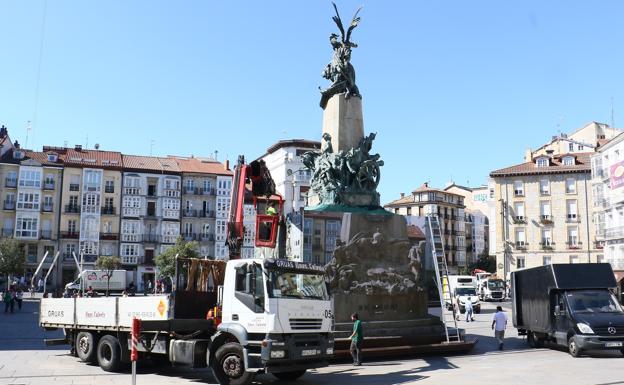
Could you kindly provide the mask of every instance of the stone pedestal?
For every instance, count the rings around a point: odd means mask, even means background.
[[[364,134],[362,108],[361,98],[357,96],[346,99],[344,94],[336,94],[330,98],[324,110],[323,117],[323,125],[322,129],[323,133],[330,133],[332,140],[332,145],[334,152],[343,151],[348,151],[352,148],[357,147]]]

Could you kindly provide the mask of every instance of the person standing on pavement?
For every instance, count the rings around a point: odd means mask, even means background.
[[[42,278],[40,277],[38,281],[38,292],[43,293],[44,282]]]
[[[505,330],[507,323],[508,319],[501,306],[497,306],[497,311],[494,315],[492,323],[492,328],[495,332],[495,337],[499,343],[499,350],[503,350],[504,336]]]
[[[4,292],[3,295],[3,300],[5,304],[5,313],[7,313],[11,308],[11,312],[13,312],[12,305],[11,307],[12,299],[12,295],[10,289],[7,288]]]
[[[15,299],[17,303],[18,307],[18,310],[22,310],[23,292],[21,288],[18,288],[16,292]]]
[[[354,361],[353,366],[361,366],[361,348],[363,340],[363,334],[361,322],[357,313],[352,313],[351,318],[354,323],[353,327],[353,331],[350,337],[351,340],[350,351]]]
[[[473,321],[473,306],[472,301],[468,298],[465,303],[466,322],[470,322]]]

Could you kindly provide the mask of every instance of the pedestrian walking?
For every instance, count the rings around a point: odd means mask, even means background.
[[[152,281],[150,280],[148,280],[147,285],[147,293],[150,294],[151,294],[152,290]]]
[[[38,281],[38,285],[37,283],[38,288],[38,292],[43,293],[44,283],[43,279],[40,277]]]
[[[455,318],[458,322],[460,319],[461,309],[460,305],[460,301],[459,296],[455,296],[453,302],[453,309],[455,313]]]
[[[5,304],[5,313],[7,313],[11,308],[11,313],[12,311],[13,313],[11,304],[12,302],[12,295],[10,289],[7,288],[4,292],[3,295],[3,300]]]
[[[507,324],[508,319],[501,306],[497,306],[497,311],[494,315],[492,323],[492,328],[495,332],[495,337],[498,341],[499,345],[499,350],[503,350],[504,338],[505,329]]]
[[[466,322],[470,322],[474,320],[473,315],[473,306],[472,301],[468,298],[465,303]]]
[[[18,310],[22,310],[23,292],[21,288],[18,288],[16,292],[15,300],[16,300],[18,306]]]
[[[353,313],[351,316],[351,319],[354,323],[353,327],[353,331],[350,337],[351,340],[350,351],[354,361],[353,366],[361,366],[361,348],[363,340],[363,334],[361,322],[357,313]]]

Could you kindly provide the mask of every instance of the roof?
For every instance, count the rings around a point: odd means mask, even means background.
[[[468,187],[454,183],[452,183],[443,189],[447,192],[448,192],[449,189],[454,187],[470,192],[474,191],[473,190],[473,188]]]
[[[577,153],[556,155],[550,159],[550,166],[546,167],[537,167],[536,162],[527,162],[504,168],[492,171],[490,177],[520,176],[523,175],[543,175],[550,174],[573,173],[587,173],[591,172],[590,156],[594,153],[584,152],[586,153]],[[574,156],[576,159],[576,164],[572,166],[563,166],[562,159],[567,156]]]
[[[57,162],[50,162],[48,159],[48,152],[37,152],[29,150],[20,150],[24,152],[24,158],[20,159],[15,159],[13,156],[13,151],[15,150],[10,150],[1,158],[0,162],[3,163],[15,164],[18,165],[27,160],[32,160],[44,166],[63,167],[63,160],[59,157]]]
[[[429,187],[428,183],[426,182],[425,182],[415,190],[411,193],[414,194],[422,192],[437,192],[445,194],[454,195],[459,197],[463,197],[462,195],[447,191],[440,189]]]
[[[158,157],[149,156],[127,155],[123,155],[123,164],[125,169],[147,172],[158,173],[180,173],[180,169],[175,159]]]
[[[294,147],[314,149],[320,149],[321,142],[317,141],[305,139],[289,139],[287,140],[281,140],[277,142],[271,146],[267,149],[267,154],[271,154],[281,148],[286,147]]]
[[[225,167],[227,165],[214,160],[189,157],[169,156],[169,158],[174,159],[181,171],[187,173],[197,173],[232,176],[233,172]]]
[[[43,152],[46,153],[53,152],[57,153],[66,167],[92,167],[112,169],[122,169],[122,156],[120,152],[87,149],[83,149],[79,147],[73,148],[47,146],[43,146]]]
[[[426,237],[422,230],[417,226],[415,225],[408,225],[407,228],[407,234],[408,238],[417,239],[426,239]]]

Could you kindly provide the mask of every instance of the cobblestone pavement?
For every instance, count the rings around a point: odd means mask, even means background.
[[[494,304],[488,304],[472,323],[460,322],[462,327],[466,327],[469,334],[478,337],[479,341],[474,351],[469,355],[409,357],[399,360],[365,362],[362,367],[340,364],[312,371],[300,379],[297,384],[307,385],[352,384],[365,385],[388,384],[509,384],[624,385],[624,360],[619,352],[603,353],[589,357],[573,358],[563,350],[551,349],[529,349],[523,339],[517,337],[515,329],[510,326],[507,331],[506,347],[503,352],[498,351],[490,328]],[[22,311],[11,314],[0,313],[0,384],[66,385],[91,384],[131,384],[129,372],[118,374],[104,372],[99,367],[82,363],[68,354],[65,346],[45,347],[42,339],[60,336],[59,332],[43,332],[36,326],[38,302],[25,302]],[[215,384],[210,370],[193,370],[181,367],[157,366],[140,361],[138,384]],[[258,384],[283,384],[269,375],[258,376]]]

